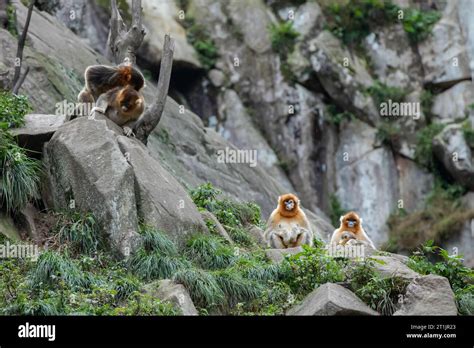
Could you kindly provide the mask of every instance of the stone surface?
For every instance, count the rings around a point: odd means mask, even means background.
[[[433,101],[432,112],[435,116],[436,121],[439,122],[448,123],[464,119],[469,112],[469,106],[474,103],[474,84],[470,81],[464,81],[454,85],[454,86],[435,96]]]
[[[432,191],[434,184],[434,178],[433,174],[420,167],[414,162],[401,156],[397,156],[395,159],[398,173],[400,197],[403,201],[403,208],[408,212],[412,212],[416,210],[421,209],[425,206],[426,199]]]
[[[42,153],[44,143],[50,140],[55,131],[66,121],[66,116],[64,115],[29,114],[24,116],[25,124],[23,127],[11,130],[12,135],[17,136],[18,142],[20,146],[32,151],[33,151],[32,155],[36,157]]]
[[[16,241],[20,241],[21,239],[20,233],[14,223],[11,217],[6,215],[2,212],[0,212],[0,233],[1,233],[10,239]]]
[[[149,225],[159,229],[168,235],[173,241],[179,245],[183,245],[191,233],[200,232],[207,232],[207,228],[201,217],[201,216],[188,194],[175,178],[166,171],[157,160],[150,156],[149,151],[142,143],[137,140],[128,138],[124,136],[120,136],[117,138],[119,147],[132,169],[134,174],[135,182],[135,195],[138,215],[146,225]]]
[[[228,242],[233,243],[233,241],[227,232],[222,225],[212,213],[206,210],[200,212],[202,219],[206,224],[206,220],[210,220],[215,227],[215,232],[222,237],[228,241]]]
[[[444,128],[444,130],[433,139],[433,150],[436,156],[443,164],[449,173],[453,176],[455,180],[469,188],[470,190],[474,190],[474,173],[473,154],[464,137],[462,125],[458,124],[453,124]]]
[[[163,280],[160,280],[147,284],[143,287],[144,292],[163,301],[167,301],[172,303],[178,310],[180,310],[181,314],[187,316],[194,316],[199,314],[195,307],[189,294],[183,285],[174,283],[173,281],[166,279]]]
[[[457,309],[454,294],[447,279],[443,277],[435,275],[426,275],[418,278],[412,281],[408,286],[400,309],[396,311],[393,315],[440,315],[444,316],[457,315]]]
[[[351,291],[339,285],[330,283],[327,283],[322,285],[306,296],[302,303],[294,307],[287,311],[286,315],[316,315],[321,316],[344,315],[379,315],[378,313],[370,308],[365,304]]]
[[[380,275],[387,278],[394,277],[398,277],[410,281],[420,276],[418,273],[410,269],[406,264],[406,259],[402,257],[402,258],[398,257],[402,255],[384,253],[384,255],[372,255],[371,257],[376,260],[374,263],[375,271]]]
[[[449,87],[460,81],[472,78],[469,63],[469,58],[459,21],[458,10],[459,3],[455,1],[448,1],[446,7],[443,12],[442,18],[435,24],[432,30],[432,34],[425,40],[419,43],[418,47],[425,75],[424,82],[444,87]]]
[[[60,127],[44,148],[44,159],[47,182],[45,190],[49,192],[52,201],[45,203],[51,208],[60,210],[70,206],[72,199],[76,209],[85,212],[92,212],[97,219],[103,231],[109,239],[113,249],[119,252],[122,256],[126,256],[138,246],[139,236],[137,232],[138,228],[137,206],[134,187],[135,181],[133,170],[123,155],[116,141],[116,134],[107,128],[106,122],[102,120],[92,120],[82,117],[67,123]]]

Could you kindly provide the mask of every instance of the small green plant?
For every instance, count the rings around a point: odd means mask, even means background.
[[[186,29],[187,39],[195,49],[198,55],[199,60],[205,69],[210,70],[215,64],[219,56],[217,46],[216,48],[214,41],[210,37],[209,32],[201,25],[195,23],[194,19],[188,16],[184,24]]]
[[[398,277],[391,277],[383,278],[376,273],[374,269],[374,265],[372,260],[365,260],[365,261],[357,265],[349,271],[349,277],[351,281],[351,288],[359,298],[373,309],[384,315],[392,315],[396,310],[399,296],[405,293],[408,282]]]
[[[435,169],[435,162],[434,155],[432,150],[432,146],[433,138],[440,133],[443,129],[445,125],[433,123],[420,130],[417,136],[417,143],[415,151],[415,161],[419,164],[427,168],[432,171]]]
[[[344,120],[350,120],[354,119],[354,115],[351,112],[347,111],[342,111],[336,106],[332,104],[331,104],[326,107],[326,115],[327,115],[326,119],[329,123],[333,125],[337,125],[341,124]]]
[[[377,80],[372,86],[366,89],[366,92],[371,95],[375,102],[376,106],[380,106],[382,103],[386,103],[390,100],[397,103],[403,102],[407,92],[401,88],[395,87],[391,87]]]
[[[17,22],[16,11],[14,6],[10,4],[8,5],[7,6],[7,29],[9,33],[15,37],[19,36],[18,35],[18,31],[16,26]]]
[[[328,255],[320,244],[315,247],[303,246],[303,252],[288,257],[285,261],[289,270],[286,275],[284,280],[290,287],[294,293],[305,295],[313,290],[320,285],[329,282],[338,282],[343,281],[345,277],[341,265],[332,257]]]
[[[433,119],[432,111],[432,107],[434,102],[434,95],[432,91],[430,90],[426,90],[424,89],[421,94],[420,98],[421,106],[423,113],[428,121]]]
[[[94,216],[90,213],[85,214],[78,212],[64,212],[59,214],[54,230],[56,231],[60,243],[70,243],[73,250],[80,253],[93,254],[99,249],[105,246],[101,231]]]
[[[192,260],[205,269],[222,269],[231,266],[235,261],[234,251],[230,246],[226,245],[224,240],[219,237],[211,235],[198,234],[191,237],[188,241],[186,250],[188,258]]]
[[[396,123],[390,120],[388,120],[383,122],[378,126],[376,136],[377,140],[381,142],[382,144],[390,146],[394,146],[399,141],[401,133],[400,126]]]
[[[272,24],[269,29],[270,31],[271,41],[273,50],[279,54],[286,59],[289,53],[293,51],[296,41],[296,39],[300,34],[293,29],[293,21],[287,21],[282,23],[276,24]]]
[[[6,91],[2,91],[4,92],[0,92],[0,124],[9,128],[16,128],[20,127],[24,125],[24,116],[33,109],[32,108],[26,96],[16,95]]]
[[[0,206],[8,212],[15,212],[21,210],[29,202],[39,196],[39,187],[41,168],[39,161],[29,158],[26,154],[25,150],[20,147],[14,142],[13,138],[6,129],[0,129]]]
[[[474,148],[474,130],[470,123],[467,121],[463,123],[463,132],[465,140],[469,147]]]
[[[339,227],[340,221],[340,217],[344,215],[345,212],[339,200],[336,195],[334,195],[334,194],[330,196],[330,216],[331,222],[334,227]]]
[[[429,11],[422,11],[415,9],[410,8],[404,10],[405,13],[403,21],[403,27],[409,38],[411,42],[416,43],[424,40],[430,35],[433,25],[441,18],[441,14],[439,12],[431,10]]]

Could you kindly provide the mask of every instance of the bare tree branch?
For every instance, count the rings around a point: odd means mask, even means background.
[[[167,34],[165,37],[159,77],[157,88],[158,89],[156,98],[153,104],[146,109],[144,113],[134,127],[134,132],[137,138],[146,145],[148,137],[158,124],[161,118],[167,98],[170,80],[172,69],[174,49],[174,40]]]
[[[14,77],[12,82],[13,90],[18,91],[26,76],[20,79],[22,65],[23,63],[23,52],[26,40],[28,30],[33,10],[36,0],[31,0],[28,10],[26,21],[20,38],[18,42],[16,57],[19,65],[15,64],[15,68]],[[17,83],[21,81],[20,85]]]
[[[17,94],[19,90],[26,78],[30,70],[30,67],[27,67],[25,72],[22,76],[14,86],[12,90],[13,95],[14,94]]]
[[[127,58],[132,65],[135,65],[136,61],[136,53],[142,42],[145,35],[145,31],[142,25],[141,14],[142,9],[141,4],[141,0],[132,0],[132,22],[130,30],[127,31],[127,28],[119,12],[116,0],[111,0],[111,12],[110,29],[107,46],[108,47],[107,52],[108,58],[118,64],[122,62]]]

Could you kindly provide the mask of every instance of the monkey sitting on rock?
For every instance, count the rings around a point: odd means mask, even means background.
[[[300,207],[300,202],[297,196],[293,194],[286,194],[279,197],[277,208],[273,211],[268,220],[264,237],[269,247],[280,249],[291,248],[306,244],[312,246],[313,244],[313,234],[308,220],[305,214]]]
[[[374,244],[368,236],[364,230],[362,226],[362,219],[354,212],[350,212],[340,217],[340,227],[334,231],[331,240],[330,244],[335,245],[339,245],[352,244],[356,242],[359,243],[365,244],[369,246],[374,249],[376,249]]]

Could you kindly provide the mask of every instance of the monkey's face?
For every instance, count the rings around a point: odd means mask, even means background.
[[[136,90],[132,88],[124,88],[120,96],[120,106],[121,110],[125,113],[135,111],[133,112],[140,111],[144,107],[142,98]]]
[[[292,211],[294,208],[296,204],[294,200],[293,199],[289,199],[285,201],[284,200],[284,205],[286,210],[288,211]]]
[[[341,227],[350,229],[351,231],[358,230],[360,227],[362,222],[358,215],[353,212],[351,212],[340,218],[342,219],[341,220]]]

